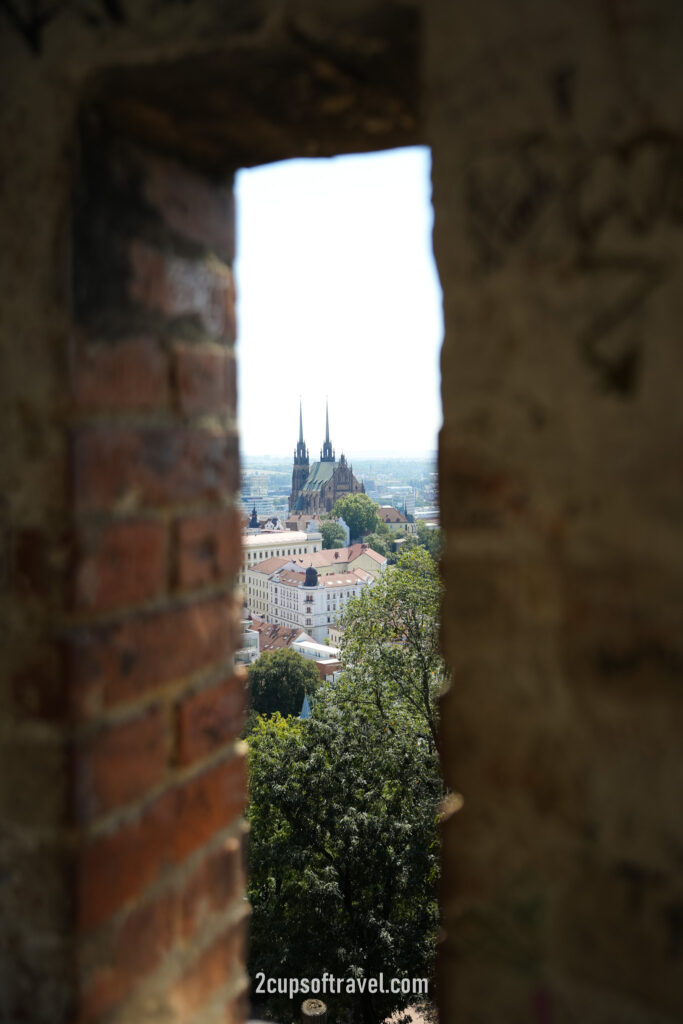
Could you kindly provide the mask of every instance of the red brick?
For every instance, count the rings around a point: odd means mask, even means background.
[[[144,189],[147,200],[159,211],[170,228],[188,240],[213,250],[223,259],[232,264],[234,256],[234,200],[231,184],[223,184],[199,175],[169,160],[144,154]]]
[[[98,1020],[107,1010],[116,1005],[134,989],[136,985],[157,967],[166,953],[171,950],[176,939],[179,897],[178,892],[170,891],[159,898],[132,911],[112,938],[106,952],[106,962],[96,968],[85,985],[79,1021],[84,1023]]]
[[[180,764],[189,764],[210,754],[239,735],[245,720],[247,700],[246,693],[246,675],[243,670],[226,681],[188,697],[178,704],[178,755]]]
[[[182,891],[181,918],[182,935],[186,940],[196,931],[206,913],[223,910],[244,892],[246,887],[246,876],[244,866],[243,840],[233,837],[226,841],[218,851],[209,854],[192,877],[186,881]]]
[[[129,293],[131,298],[153,311],[170,318],[191,316],[197,318],[201,326],[209,335],[234,341],[236,336],[235,293],[233,277],[229,267],[215,258],[193,260],[162,252],[137,239],[132,242],[129,250],[130,266]]]
[[[233,354],[217,348],[209,348],[205,346],[186,346],[175,349],[176,382],[179,410],[184,415],[212,414],[234,415],[236,398],[235,381],[235,362]]]
[[[107,811],[143,797],[148,790],[163,780],[167,766],[167,744],[166,717],[162,708],[156,706],[135,719],[108,727],[78,744],[74,754],[75,790],[75,815],[79,822],[87,821]]]
[[[225,509],[208,515],[187,517],[177,523],[176,566],[176,583],[181,588],[200,586],[227,579],[238,573],[242,559],[242,545],[240,516],[236,509]]]
[[[79,411],[146,411],[164,408],[167,404],[168,390],[168,378],[167,357],[156,342],[146,337],[125,339],[115,344],[86,344],[79,347],[72,376],[73,397]]]
[[[149,428],[136,430],[131,428],[94,425],[76,429],[71,437],[71,452],[74,504],[77,511],[109,511],[112,507],[129,510],[203,499],[217,500],[235,493],[239,487],[239,456],[236,436],[227,432],[185,428]]]
[[[176,826],[177,793],[173,789],[155,800],[136,821],[123,826],[111,834],[98,838],[81,852],[78,871],[78,926],[84,931],[101,924],[133,897],[138,895],[158,877],[162,870],[174,861],[173,837]]]
[[[241,814],[245,807],[247,778],[246,773],[246,758],[244,752],[240,752],[190,780],[177,791],[177,806],[175,827],[173,839],[175,857],[178,862],[182,860]]]
[[[137,603],[162,595],[166,587],[167,567],[167,528],[164,523],[149,521],[110,523],[102,527],[92,526],[82,530],[79,536],[79,550],[75,572],[75,608],[105,610]]]
[[[244,970],[245,956],[245,918],[231,927],[200,955],[192,967],[174,987],[170,995],[171,1003],[176,1013],[189,1015],[209,1001],[216,990],[228,982],[232,976]]]
[[[239,610],[232,596],[222,596],[175,609],[141,614],[114,625],[83,627],[76,630],[67,639],[67,660],[73,712],[78,717],[87,717],[101,708],[130,700],[174,680],[183,678],[228,658],[234,651],[238,642]]]
[[[98,961],[85,983],[80,1021],[84,1022],[95,1020],[132,991],[138,983],[159,967],[166,955],[176,956],[192,936],[198,933],[208,913],[223,911],[244,893],[245,879],[242,862],[242,843],[233,837],[220,850],[209,853],[199,866],[181,885],[164,892],[153,900],[133,909],[114,933],[100,943]]]
[[[246,757],[240,753],[161,795],[148,806],[138,819],[121,827],[115,832],[96,839],[80,853],[78,875],[78,922],[80,930],[85,931],[100,925],[129,901],[138,896],[170,865],[179,863],[237,818],[244,809],[246,794]]]

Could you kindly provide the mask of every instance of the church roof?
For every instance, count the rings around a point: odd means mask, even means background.
[[[332,462],[316,462],[311,465],[308,476],[302,487],[302,491],[319,491],[332,477],[336,468],[336,464]]]

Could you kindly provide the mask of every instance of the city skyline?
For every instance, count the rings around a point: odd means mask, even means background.
[[[300,396],[303,406],[304,438],[314,461],[325,437],[325,401],[329,398],[330,438],[338,458],[410,456],[433,452],[441,419],[438,359],[443,330],[440,287],[431,246],[430,157],[427,149],[417,147],[374,154],[340,157],[329,160],[293,160],[239,172],[236,179],[238,241],[237,246],[239,417],[242,452],[249,456],[291,456],[298,437]]]

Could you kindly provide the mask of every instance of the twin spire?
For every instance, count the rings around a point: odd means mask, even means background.
[[[329,414],[328,401],[326,398],[325,438],[320,457],[320,462],[335,462],[335,454],[330,441],[329,432]],[[305,445],[303,434],[302,402],[300,398],[299,431],[299,437],[295,453],[295,464],[299,464],[308,463],[308,450]]]

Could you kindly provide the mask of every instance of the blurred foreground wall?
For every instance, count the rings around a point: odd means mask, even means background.
[[[443,704],[444,768],[458,799],[445,823],[439,996],[442,1020],[474,1024],[667,1024],[683,1014],[682,758],[683,552],[682,270],[683,168],[681,125],[683,14],[675,0],[425,2],[98,2],[16,3],[0,6],[2,279],[0,401],[0,593],[3,663],[0,699],[0,1020],[42,1022],[241,1021],[245,1012],[242,810],[245,792],[242,679],[232,670],[239,612],[231,592],[240,557],[235,502],[239,479],[235,414],[232,174],[238,167],[281,159],[428,143],[434,162],[435,248],[446,306],[440,482],[446,532],[444,640],[454,682]]]

